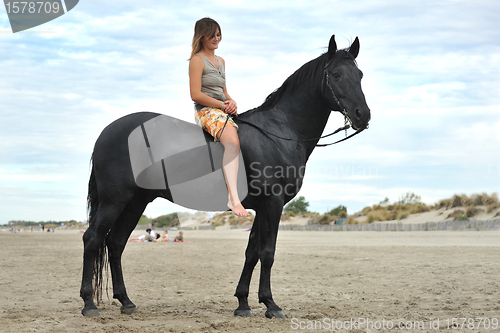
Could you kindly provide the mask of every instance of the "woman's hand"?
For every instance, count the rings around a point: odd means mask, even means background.
[[[224,108],[225,113],[235,115],[237,116],[237,105],[235,101],[231,99],[224,101],[225,110]]]

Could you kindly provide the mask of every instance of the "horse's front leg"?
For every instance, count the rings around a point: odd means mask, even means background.
[[[234,312],[234,316],[242,316],[244,317],[253,316],[250,308],[248,304],[249,287],[253,271],[259,259],[259,225],[258,221],[260,215],[259,210],[257,210],[255,219],[250,233],[249,240],[245,254],[245,261],[243,270],[234,296],[238,297],[239,306]]]
[[[284,318],[285,316],[281,308],[274,302],[271,291],[271,281],[270,283],[271,270],[274,260],[277,236],[280,218],[283,207],[283,199],[276,197],[266,200],[264,215],[259,231],[260,236],[259,253],[259,258],[261,262],[261,270],[258,296],[259,298],[259,303],[264,303],[267,308],[265,315],[268,318]]]

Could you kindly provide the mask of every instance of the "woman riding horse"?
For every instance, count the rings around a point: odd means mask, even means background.
[[[214,54],[222,38],[220,26],[214,19],[204,18],[196,22],[189,67],[190,89],[191,98],[195,103],[195,115],[196,123],[224,145],[223,168],[229,195],[228,206],[236,216],[250,216],[241,203],[237,191],[238,157],[240,145],[237,131],[238,127],[229,115],[237,115],[237,103],[228,95],[225,78],[225,62],[223,58]]]
[[[357,37],[348,49],[338,50],[334,36],[330,40],[327,52],[305,64],[294,73],[257,108],[241,114],[233,120],[239,127],[238,135],[241,140],[241,154],[245,169],[248,194],[242,202],[247,208],[255,210],[256,214],[249,237],[243,268],[235,293],[239,304],[234,314],[240,316],[252,316],[248,301],[251,277],[257,262],[261,263],[258,300],[266,306],[266,317],[284,318],[284,313],[274,301],[271,291],[271,271],[274,261],[280,218],[284,205],[294,198],[302,186],[305,166],[323,133],[331,111],[337,111],[343,114],[357,133],[368,127],[370,111],[361,88],[362,74],[355,61],[359,51],[359,41]],[[153,154],[156,142],[146,140],[150,123],[170,128],[167,132],[177,127],[194,130],[173,131],[169,142],[162,142],[161,147],[176,152],[194,147],[184,146],[199,130],[198,126],[155,113],[141,112],[128,115],[117,120],[104,129],[95,144],[92,156],[92,169],[89,182],[88,200],[89,212],[89,227],[83,236],[84,246],[82,282],[80,294],[85,304],[81,314],[88,316],[99,315],[93,296],[98,300],[102,297],[103,269],[109,261],[113,286],[113,297],[122,303],[121,313],[132,313],[137,308],[127,295],[123,277],[121,258],[128,239],[148,204],[159,197],[175,202],[171,184],[153,188],[141,187],[134,176],[134,164],[131,158],[130,136],[134,133],[143,134],[141,147],[144,158],[142,166],[157,165],[158,174],[168,180],[168,176],[176,171],[165,166],[164,159],[156,160]],[[191,62],[194,68],[199,61],[199,69],[193,68],[193,76],[196,71],[200,77],[194,91],[201,90],[202,68],[223,69],[223,63],[206,64],[200,56],[193,56]],[[220,40],[216,32],[204,35],[203,45],[214,52]],[[224,108],[222,99],[213,99],[216,104],[209,104],[212,98],[198,100],[207,107]],[[227,132],[236,135],[236,128],[228,120],[223,135],[218,132],[220,140]],[[236,112],[236,106],[224,95],[228,112]],[[202,193],[207,197],[213,195],[211,190],[192,188],[192,192]],[[269,170],[287,170],[287,172],[269,172]],[[206,146],[204,134],[201,145]],[[163,132],[165,128],[160,126],[157,131]],[[206,52],[206,56],[216,55]],[[198,92],[193,96],[196,101]]]

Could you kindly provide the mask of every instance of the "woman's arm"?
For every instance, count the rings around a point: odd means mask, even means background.
[[[204,63],[200,56],[194,56],[190,61],[189,69],[190,85],[190,91],[191,99],[195,102],[208,107],[218,108],[224,110],[226,106],[222,101],[216,99],[209,96],[205,94],[201,91],[201,79],[203,72],[205,68]]]
[[[224,102],[225,106],[225,112],[229,114],[232,114],[237,115],[237,105],[236,103],[229,95],[226,88],[225,87],[223,91],[226,98],[226,101]]]
[[[226,101],[224,102],[225,106],[225,112],[229,114],[232,114],[237,115],[237,105],[235,101],[231,98],[227,91],[227,87],[228,86],[224,87],[223,92],[226,98]],[[224,71],[226,69],[225,60],[221,57],[219,56],[224,67]]]

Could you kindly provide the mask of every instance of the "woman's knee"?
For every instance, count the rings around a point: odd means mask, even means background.
[[[225,128],[223,132],[219,135],[219,141],[220,141],[224,144],[229,144],[237,146],[239,148],[240,143],[237,131],[235,127],[227,127],[229,128]]]

